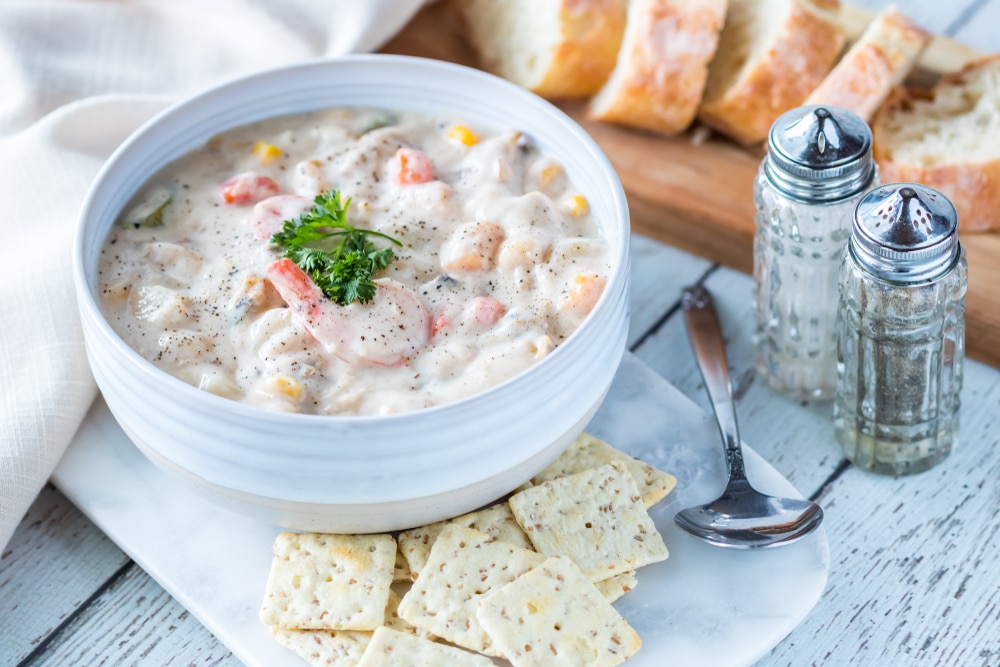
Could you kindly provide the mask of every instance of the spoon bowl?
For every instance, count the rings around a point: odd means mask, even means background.
[[[819,505],[808,500],[774,497],[759,492],[753,488],[746,476],[722,332],[711,295],[702,285],[684,288],[682,299],[685,321],[697,362],[705,383],[724,444],[729,478],[723,494],[712,502],[683,510],[675,516],[675,523],[685,531],[714,545],[735,548],[763,548],[793,543],[812,532],[822,522],[823,512]]]
[[[757,548],[789,543],[798,540],[816,528],[821,522],[823,515],[822,509],[812,501],[768,496],[757,491],[745,480],[734,480],[719,499],[707,504],[686,509],[675,515],[675,523],[688,532],[718,546],[741,548]]]

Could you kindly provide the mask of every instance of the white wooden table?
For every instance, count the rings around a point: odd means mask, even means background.
[[[1000,371],[975,362],[966,363],[960,446],[945,463],[919,476],[897,479],[876,477],[846,463],[833,437],[829,404],[799,404],[775,394],[754,376],[750,351],[750,278],[639,236],[633,238],[634,267],[633,316],[629,346],[641,359],[704,408],[708,409],[678,311],[678,293],[684,285],[702,280],[715,294],[727,338],[743,438],[805,494],[824,505],[831,552],[831,570],[825,595],[805,621],[758,664],[763,665],[1000,665],[1000,429]],[[0,666],[85,665],[240,665],[230,652],[53,487],[47,486],[0,557]],[[934,32],[947,34],[987,52],[1000,51],[1000,0],[900,1],[901,8]],[[868,0],[860,3],[878,9],[885,0]]]

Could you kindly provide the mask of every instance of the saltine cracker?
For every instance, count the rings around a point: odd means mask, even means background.
[[[667,548],[646,510],[635,482],[625,465],[618,461],[600,467],[548,481],[515,494],[508,501],[516,518],[538,552],[548,555],[565,555],[571,558],[592,581],[598,581],[668,558]]]
[[[582,433],[556,460],[532,479],[531,484],[536,485],[554,479],[596,468],[614,461],[624,462],[635,480],[642,496],[643,504],[648,509],[668,495],[676,484],[676,477],[666,472],[662,471],[615,448],[609,444],[587,433]]]
[[[641,641],[637,633],[603,596],[574,563],[568,557],[552,556],[540,565],[480,599],[477,605],[477,619],[506,659],[516,667],[543,667],[547,665],[586,665],[590,667],[608,667],[619,664],[639,650]]]
[[[456,524],[444,528],[433,545],[428,561],[411,588],[403,598],[398,609],[400,617],[415,626],[457,645],[489,655],[498,655],[489,638],[479,625],[475,615],[476,601],[490,591],[509,582],[522,573],[541,563],[546,558],[538,553],[499,541],[482,532]]]
[[[494,662],[488,658],[451,646],[441,644],[405,633],[401,633],[390,628],[383,627],[376,630],[357,667],[405,667],[428,666],[469,667],[495,667]]]
[[[478,530],[504,542],[528,549],[532,548],[530,541],[521,529],[513,515],[508,504],[504,502],[448,520],[438,522],[402,532],[399,536],[400,549],[410,568],[410,579],[415,580],[426,563],[433,543],[443,528],[450,523],[461,525]]]
[[[277,537],[273,546],[274,555],[260,617],[265,624],[292,629],[371,630],[383,624],[391,585],[397,544],[390,535],[343,535],[284,532]]]

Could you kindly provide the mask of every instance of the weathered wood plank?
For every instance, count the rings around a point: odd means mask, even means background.
[[[227,667],[241,667],[241,663],[177,602],[137,566],[133,567],[104,592],[62,632],[54,638],[43,653],[32,663],[33,667],[64,667],[68,665],[191,665]]]
[[[128,557],[120,550],[55,488],[48,484],[33,504],[0,558],[0,665],[13,665],[24,659],[53,631],[83,605],[118,570],[128,561]]]
[[[970,12],[961,24],[956,26],[955,39],[976,47],[988,54],[994,54],[1000,52],[1000,34],[997,29],[1000,25],[1000,3],[992,1],[976,3],[976,12]]]
[[[681,286],[697,280],[712,266],[709,262],[634,233],[632,239],[632,265],[630,303],[631,319],[627,344],[630,348],[657,323],[677,301]]]
[[[995,511],[1000,503],[1000,434],[997,408],[1000,404],[1000,383],[996,371],[973,362],[967,365],[960,445],[947,461],[918,476],[897,479],[878,477],[851,467],[819,498],[826,512],[826,528],[831,538],[831,571],[827,592],[801,626],[760,663],[760,667],[833,664],[844,665],[950,665],[994,667],[1000,663],[1000,586],[1000,522]]]

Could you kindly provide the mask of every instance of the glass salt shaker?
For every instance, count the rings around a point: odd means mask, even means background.
[[[957,235],[958,218],[950,199],[932,188],[903,182],[878,188],[867,194],[857,205],[851,237],[841,270],[838,384],[834,407],[834,425],[847,457],[862,469],[897,476],[925,471],[947,457],[957,438],[964,352],[964,299],[967,283],[967,264]]]
[[[833,398],[836,386],[836,328],[839,266],[850,232],[851,214],[864,192],[877,184],[878,174],[871,155],[872,137],[868,124],[850,111],[830,106],[803,106],[781,115],[769,129],[768,154],[762,162],[755,182],[756,232],[754,243],[754,323],[753,346],[757,372],[774,388],[801,400]]]

